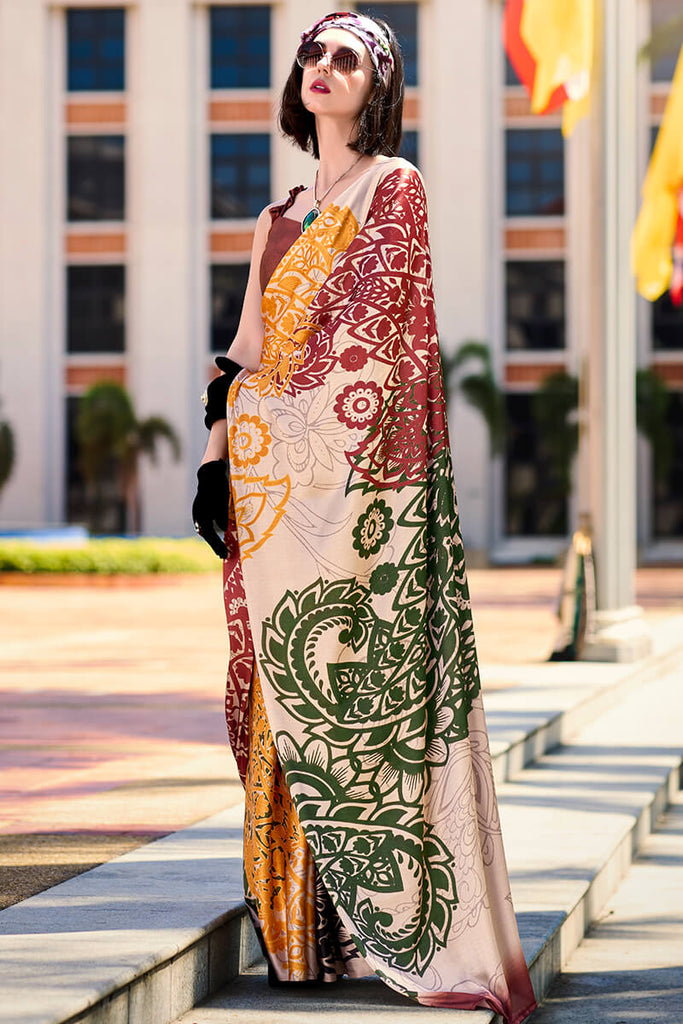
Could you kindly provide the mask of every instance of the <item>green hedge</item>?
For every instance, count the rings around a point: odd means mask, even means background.
[[[182,539],[144,539],[131,540],[113,539],[93,539],[78,547],[63,547],[20,541],[0,541],[0,572],[41,573],[76,573],[109,575],[120,574],[139,575],[161,573],[201,573],[220,570],[220,561],[204,542],[194,538]]]

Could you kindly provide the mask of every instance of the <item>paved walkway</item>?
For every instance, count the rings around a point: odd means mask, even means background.
[[[6,906],[160,835],[167,834],[239,801],[241,791],[226,740],[222,709],[227,648],[219,574],[214,577],[191,577],[107,586],[0,586],[0,701],[0,867],[3,877],[0,906]],[[523,664],[547,659],[555,631],[554,608],[561,577],[559,569],[473,570],[470,575],[475,624],[485,689],[498,689],[518,683]],[[638,597],[653,620],[683,608],[678,570],[647,569],[638,574]]]

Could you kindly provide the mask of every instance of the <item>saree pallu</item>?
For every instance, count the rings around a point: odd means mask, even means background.
[[[249,711],[267,720],[298,826],[343,929],[365,965],[395,989],[430,1005],[493,1009],[511,1024],[519,1024],[536,1006],[512,908],[482,703],[464,559],[454,491],[434,308],[424,188],[418,171],[397,157],[375,165],[340,195],[282,257],[263,295],[264,346],[259,371],[239,373],[228,395],[228,442],[233,503],[224,584],[230,647],[226,713],[231,742],[243,780],[254,768],[255,742]],[[259,710],[255,710],[252,679],[258,679]]]

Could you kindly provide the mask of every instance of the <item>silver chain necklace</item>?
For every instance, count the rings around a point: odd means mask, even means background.
[[[347,169],[334,181],[320,198],[316,198],[318,178],[318,171],[316,171],[314,186],[314,204],[310,211],[305,215],[301,223],[301,229],[303,233],[321,214],[320,206],[334,186],[351,171],[363,156],[362,152]]]

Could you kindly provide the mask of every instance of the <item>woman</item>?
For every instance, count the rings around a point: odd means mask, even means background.
[[[376,973],[392,987],[430,1005],[472,1008],[485,1005],[518,1024],[535,1005],[512,910],[487,741],[453,484],[434,310],[424,191],[419,171],[395,155],[400,142],[403,81],[401,52],[388,25],[356,14],[332,14],[305,31],[283,95],[280,122],[283,131],[319,160],[313,185],[292,190],[286,203],[267,208],[258,219],[242,317],[222,375],[207,388],[207,425],[212,426],[193,511],[196,528],[225,559],[225,600],[231,646],[226,708],[230,739],[246,789],[245,895],[266,954],[272,982],[307,982]],[[213,527],[227,528],[224,544]]]

